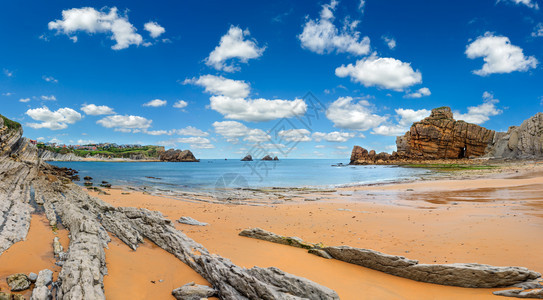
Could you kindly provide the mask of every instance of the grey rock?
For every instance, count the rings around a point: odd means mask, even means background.
[[[293,246],[299,248],[310,249],[315,247],[315,245],[305,242],[301,239],[297,237],[289,237],[281,236],[271,232],[264,230],[260,228],[252,228],[243,230],[238,234],[241,236],[253,238],[267,241],[280,244]]]
[[[496,133],[488,152],[488,156],[496,158],[518,158],[522,159],[539,158],[543,158],[543,113],[539,113],[526,120],[519,126],[511,126],[506,133]]]
[[[328,259],[331,259],[334,258],[325,251],[321,249],[310,249],[308,252],[308,253],[321,257]]]
[[[240,160],[242,161],[253,161],[253,159],[251,155],[249,155],[245,156],[245,157]]]
[[[543,289],[528,290],[524,290],[513,289],[509,290],[497,291],[493,292],[494,295],[510,297],[523,298],[543,299]]]
[[[444,285],[477,288],[485,288],[504,287],[535,279],[541,277],[541,274],[522,267],[498,267],[480,264],[420,264],[415,260],[411,260],[404,257],[384,254],[373,250],[354,248],[347,246],[340,246],[338,247],[327,247],[323,249],[334,258],[343,261],[402,277],[418,281]]]
[[[25,290],[29,288],[31,284],[31,282],[26,275],[21,273],[16,273],[18,274],[14,274],[7,277],[6,280],[11,291],[21,291]]]
[[[60,242],[58,237],[54,237],[53,244],[53,250],[54,254],[58,256],[59,254],[63,252],[63,247]]]
[[[38,276],[39,275],[33,272],[32,272],[28,274],[28,278],[31,282],[35,282],[37,280]]]
[[[38,277],[35,283],[35,284],[37,287],[42,286],[47,286],[51,284],[53,279],[53,273],[52,271],[48,269],[44,269],[39,272]]]
[[[182,216],[176,221],[183,224],[198,226],[207,226],[208,224],[209,223],[200,222],[190,217],[186,216]]]
[[[218,293],[216,290],[208,286],[195,284],[194,282],[189,282],[191,283],[186,284],[179,288],[172,290],[172,294],[176,299],[183,300],[200,300],[200,299],[214,296]]]
[[[40,287],[35,287],[32,293],[30,300],[50,300],[52,299],[52,295],[50,290],[45,286],[38,286]]]

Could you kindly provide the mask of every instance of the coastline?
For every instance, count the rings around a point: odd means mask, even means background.
[[[297,236],[307,241],[333,246],[344,245],[371,249],[394,255],[400,255],[426,263],[448,263],[473,262],[502,266],[523,266],[539,272],[543,272],[543,260],[534,253],[542,247],[535,237],[543,234],[543,164],[534,164],[523,167],[511,166],[506,173],[496,170],[468,174],[458,173],[451,177],[432,180],[337,188],[334,192],[310,190],[300,196],[294,188],[289,192],[298,196],[281,202],[263,202],[258,199],[249,199],[243,203],[212,203],[181,195],[175,199],[121,188],[102,189],[111,195],[104,195],[90,190],[90,194],[116,206],[145,208],[159,211],[172,222],[183,216],[189,216],[210,225],[201,227],[175,223],[175,227],[206,247],[210,252],[219,254],[244,267],[261,266],[274,266],[292,274],[304,277],[335,290],[342,299],[359,299],[363,289],[367,298],[392,299],[498,299],[491,292],[503,289],[470,289],[421,283],[338,261],[328,260],[308,254],[305,250],[237,236],[242,229],[258,227],[286,236]],[[207,283],[203,278],[171,255],[147,240],[136,252],[110,234],[112,240],[105,255],[109,274],[104,279],[106,297],[114,299],[129,293],[133,299],[171,298],[171,290],[191,281],[201,284]],[[51,230],[47,224],[33,221],[28,239],[15,245],[41,253],[50,253],[51,245],[39,239],[31,232]],[[15,247],[0,256],[0,262],[11,250],[13,270],[34,270]],[[263,195],[276,193],[273,189],[261,189]]]

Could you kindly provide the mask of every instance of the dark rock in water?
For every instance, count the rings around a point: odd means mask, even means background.
[[[241,161],[253,161],[253,159],[251,155],[249,155],[245,156],[242,160],[241,158]]]
[[[83,179],[86,181],[94,180],[93,179],[93,178],[89,176],[85,176]]]
[[[22,273],[16,273],[18,274],[14,274],[7,277],[6,280],[11,291],[21,291],[25,290],[29,288],[31,284],[31,282],[27,276],[28,275],[26,275]]]
[[[99,185],[102,187],[109,188],[113,187],[112,186],[112,185],[108,183],[103,184],[105,183]]]
[[[278,161],[279,160],[277,156],[276,155],[273,159],[274,161]]]
[[[159,156],[159,160],[169,162],[200,162],[198,161],[190,150],[178,150],[170,149],[168,150],[160,153]]]
[[[102,181],[101,183],[104,184],[108,184],[110,182],[106,181]]]
[[[273,159],[270,155],[266,155],[266,156],[262,158],[262,160],[267,161],[272,161]]]
[[[216,290],[208,286],[195,284],[193,281],[189,283],[184,285],[183,286],[172,291],[172,295],[177,299],[182,300],[199,300],[203,298],[206,298],[214,296],[218,293]]]
[[[93,183],[89,181],[85,181],[84,183],[84,187],[85,186],[89,187],[93,185]]]

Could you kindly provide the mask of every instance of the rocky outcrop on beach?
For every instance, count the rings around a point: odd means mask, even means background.
[[[206,226],[209,224],[207,223],[201,222],[196,220],[196,219],[186,216],[182,216],[176,221],[179,223],[188,225],[199,226]]]
[[[56,282],[56,299],[105,299],[103,279],[107,272],[104,249],[110,241],[109,233],[113,234],[134,250],[147,238],[192,268],[210,283],[222,299],[340,299],[334,291],[303,278],[286,273],[276,268],[258,268],[245,269],[216,254],[212,254],[205,248],[174,227],[171,220],[164,218],[162,214],[144,209],[115,207],[89,195],[77,185],[56,175],[56,168],[39,159],[37,148],[22,137],[22,127],[13,122],[7,124],[0,117],[0,255],[14,243],[25,239],[30,226],[31,213],[33,209],[31,204],[40,205],[53,228],[57,225],[58,219],[69,232],[70,241],[67,252],[57,246],[58,265],[63,266]],[[36,297],[47,292],[41,288],[36,293]],[[23,282],[26,275],[22,274],[23,278],[18,281]],[[42,286],[46,286],[47,278]]]
[[[169,150],[159,153],[159,160],[161,161],[172,162],[200,162],[198,161],[190,150],[181,150],[169,149]]]
[[[541,158],[543,157],[543,113],[539,113],[526,120],[519,126],[511,126],[507,132],[497,132],[488,155],[489,157],[498,158],[524,159]]]
[[[522,267],[497,267],[488,265],[471,263],[441,264],[421,264],[416,260],[409,259],[402,256],[388,255],[374,250],[355,248],[347,246],[329,247],[323,247],[319,244],[312,244],[295,237],[286,237],[258,228],[252,228],[241,231],[238,235],[301,248],[309,249],[309,253],[326,258],[331,258],[405,278],[422,282],[453,286],[476,288],[489,288],[510,286],[527,283],[541,277],[541,274]]]
[[[172,295],[179,300],[195,300],[206,299],[209,297],[215,296],[218,292],[216,290],[208,286],[195,284],[193,281],[189,283],[184,285],[183,286],[172,291]]]
[[[245,157],[240,160],[242,161],[253,161],[253,159],[251,155],[246,155]]]

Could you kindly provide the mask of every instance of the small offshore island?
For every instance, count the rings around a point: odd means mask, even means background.
[[[256,298],[285,299],[354,299],[362,286],[375,298],[394,291],[407,298],[412,296],[482,299],[498,296],[542,298],[543,290],[541,283],[542,260],[536,255],[525,255],[528,249],[538,249],[543,220],[541,164],[524,160],[499,164],[489,173],[463,173],[434,181],[351,187],[331,190],[305,189],[262,189],[251,194],[257,198],[238,203],[231,199],[215,201],[180,195],[172,199],[131,189],[105,188],[84,188],[74,184],[66,171],[45,163],[44,158],[82,157],[72,153],[49,153],[22,137],[22,125],[3,117],[0,121],[1,168],[0,263],[8,273],[0,274],[8,285],[0,283],[0,296],[6,299],[51,299],[96,299],[126,297],[140,292],[162,297],[171,294],[178,299],[215,296],[224,299]],[[453,120],[448,108],[433,109],[431,116],[414,124],[406,135],[398,138],[398,152],[391,154],[377,154],[357,146],[353,150],[351,164],[388,164],[439,163],[472,164],[483,156],[496,155],[500,158],[541,157],[542,113],[504,134],[496,133],[475,125]],[[131,153],[129,157],[152,157],[169,161],[197,161],[190,151],[147,148],[149,155]],[[33,253],[42,253],[41,259],[24,260],[21,256],[29,246]],[[501,188],[515,194],[513,202],[497,193]],[[136,268],[141,275],[127,274],[119,266]],[[262,202],[268,195],[275,195],[274,203]],[[377,196],[396,205],[374,202]],[[488,192],[494,195],[493,201],[484,200]],[[490,177],[497,170],[505,173],[498,177]],[[508,230],[494,232],[497,226]],[[444,226],[427,226],[436,222]]]

